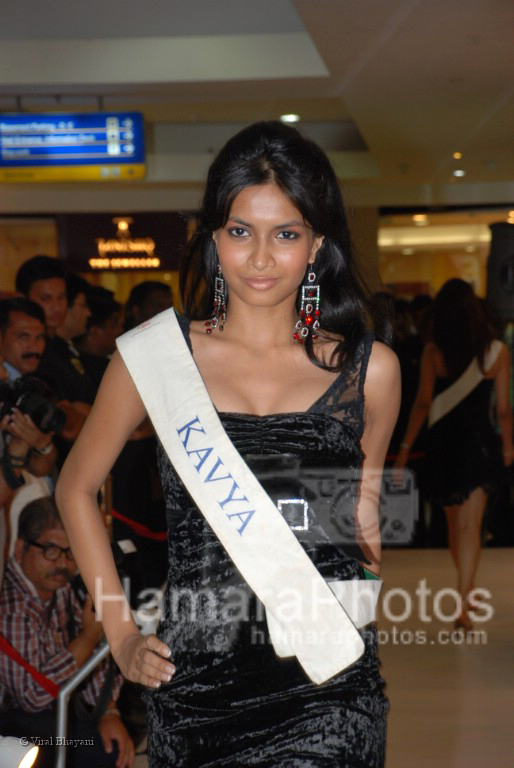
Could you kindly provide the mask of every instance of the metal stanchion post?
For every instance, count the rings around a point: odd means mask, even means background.
[[[57,719],[56,738],[57,750],[55,768],[65,768],[66,752],[66,741],[68,714],[68,706],[70,697],[73,692],[80,684],[96,667],[109,653],[109,647],[107,643],[103,642],[98,647],[92,655],[78,671],[67,681],[60,688],[57,701]]]

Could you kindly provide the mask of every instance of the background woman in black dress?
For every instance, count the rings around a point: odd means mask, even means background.
[[[443,286],[436,297],[433,306],[431,341],[425,346],[421,362],[419,387],[396,464],[397,471],[405,466],[409,450],[429,412],[433,399],[459,379],[474,359],[483,378],[429,429],[427,453],[427,492],[432,501],[444,506],[448,525],[450,551],[457,570],[461,610],[455,624],[465,630],[473,629],[469,612],[481,548],[481,528],[488,492],[498,479],[501,464],[510,465],[513,459],[512,416],[509,400],[510,361],[507,346],[493,339],[493,334],[481,306],[470,285],[461,279],[452,279]],[[490,418],[492,388],[495,392],[496,420],[501,436],[501,443]]]

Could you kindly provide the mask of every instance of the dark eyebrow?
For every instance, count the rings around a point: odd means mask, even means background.
[[[296,220],[291,220],[276,226],[275,229],[286,229],[293,226],[307,227],[306,223]],[[237,217],[229,216],[228,220],[246,227],[252,227],[251,224]]]
[[[278,226],[277,229],[287,229],[288,227],[295,226],[306,227],[307,225],[302,221],[293,220],[286,222]]]

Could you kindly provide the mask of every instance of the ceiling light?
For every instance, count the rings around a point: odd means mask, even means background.
[[[287,113],[289,114],[282,114],[279,118],[281,122],[288,123],[295,123],[300,121],[301,119],[300,115],[292,113]]]
[[[427,216],[426,214],[417,214],[412,217],[413,221],[416,226],[426,226],[428,225],[428,221]]]
[[[461,159],[462,157],[462,153],[457,151],[458,152],[454,152],[452,156],[455,159]]]
[[[402,254],[407,256],[412,255],[413,255],[415,251],[414,250],[413,248],[403,248],[401,252]]]
[[[458,177],[462,177],[466,175],[466,171],[462,169],[457,169],[453,171],[453,176]]]
[[[471,245],[467,245],[464,250],[468,253],[472,253],[476,252],[476,246]]]

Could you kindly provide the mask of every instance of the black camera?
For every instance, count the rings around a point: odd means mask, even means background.
[[[10,384],[4,384],[0,386],[0,419],[12,412],[13,408],[17,408],[21,412],[28,415],[32,420],[35,426],[43,433],[56,432],[60,431],[64,426],[66,419],[65,413],[54,404],[51,390],[46,383],[34,376],[22,376]]]

